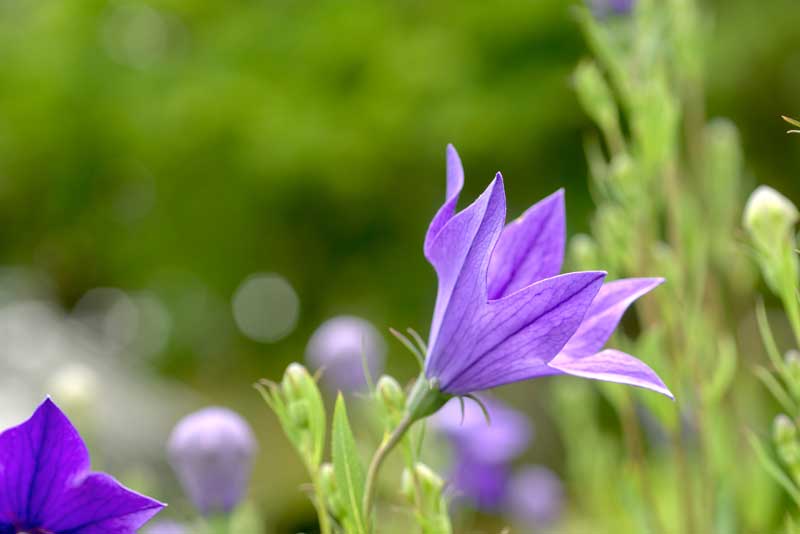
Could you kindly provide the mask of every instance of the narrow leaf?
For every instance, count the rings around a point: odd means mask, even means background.
[[[789,395],[777,379],[765,368],[757,365],[753,370],[756,375],[769,390],[773,396],[782,406],[785,411],[794,416],[797,412],[797,408]]]
[[[773,477],[790,495],[798,506],[800,506],[800,490],[784,472],[777,463],[772,460],[763,444],[752,432],[748,432],[748,438],[752,447],[756,454],[760,463],[767,473]]]
[[[765,349],[773,365],[783,378],[787,375],[787,371],[783,360],[781,356],[770,327],[765,307],[763,300],[758,300],[756,307],[756,317],[758,326]]]
[[[357,453],[355,442],[348,419],[344,400],[340,392],[336,402],[333,419],[333,442],[332,451],[335,477],[347,510],[348,519],[352,519],[352,526],[355,530],[355,534],[368,534],[361,508],[364,492],[365,476],[363,467]]]

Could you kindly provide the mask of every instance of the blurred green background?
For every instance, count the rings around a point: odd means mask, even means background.
[[[411,326],[426,333],[435,294],[435,276],[420,252],[424,231],[444,196],[444,147],[450,141],[459,149],[468,175],[464,199],[477,195],[499,169],[505,174],[510,217],[557,188],[566,187],[570,234],[588,229],[590,204],[582,142],[593,130],[570,87],[570,73],[586,50],[567,1],[547,0],[486,2],[230,1],[165,0],[146,2],[0,0],[0,263],[34,273],[54,302],[69,313],[93,287],[114,287],[131,294],[147,294],[159,304],[167,336],[148,356],[125,362],[145,379],[193,393],[187,404],[221,403],[243,412],[258,430],[262,451],[254,494],[277,526],[301,524],[312,512],[297,487],[303,479],[302,469],[250,384],[260,377],[278,378],[288,361],[301,358],[309,335],[326,318],[345,313],[367,317],[380,329]],[[785,136],[780,114],[800,115],[800,4],[793,0],[719,0],[703,5],[708,18],[708,87],[708,113],[732,118],[741,130],[751,180],[774,185],[791,198],[800,198],[800,144]],[[300,303],[298,322],[289,335],[271,344],[251,341],[236,329],[230,301],[239,284],[254,272],[279,272],[295,289]],[[388,367],[402,379],[412,378],[413,361],[392,341]]]

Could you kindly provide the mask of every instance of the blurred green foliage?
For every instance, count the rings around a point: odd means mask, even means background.
[[[70,308],[88,289],[100,286],[153,290],[165,301],[173,317],[173,334],[167,351],[152,362],[156,370],[203,391],[210,400],[248,406],[251,414],[266,411],[248,385],[261,376],[276,377],[290,360],[300,358],[309,335],[324,318],[348,312],[369,318],[384,331],[389,325],[425,329],[435,294],[435,277],[420,253],[424,230],[443,196],[444,146],[451,141],[458,147],[469,173],[464,198],[474,197],[499,169],[505,174],[512,217],[544,195],[565,185],[571,233],[588,230],[590,206],[582,146],[591,126],[570,86],[570,74],[587,51],[566,1],[516,0],[489,6],[485,2],[255,1],[205,2],[200,0],[110,1],[0,0],[0,263],[34,267],[50,276],[61,303]],[[740,128],[748,173],[798,199],[800,186],[793,177],[800,164],[800,144],[786,140],[780,114],[799,115],[800,53],[796,28],[800,7],[796,1],[718,0],[701,5],[709,17],[708,114],[729,116]],[[239,283],[254,271],[275,271],[287,277],[299,294],[302,312],[297,330],[285,340],[265,347],[238,335],[230,315],[230,297]],[[287,442],[276,434],[264,446],[273,469],[289,451]],[[408,378],[414,363],[394,345],[389,368]],[[278,492],[259,481],[259,497]],[[286,478],[300,480],[300,469]]]

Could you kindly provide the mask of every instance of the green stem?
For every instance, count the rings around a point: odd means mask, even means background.
[[[229,516],[225,515],[215,515],[207,518],[207,522],[208,532],[211,534],[228,534],[230,529],[230,520]]]
[[[410,414],[406,414],[388,438],[383,441],[373,457],[369,467],[366,479],[364,496],[363,501],[363,512],[368,522],[371,516],[371,511],[376,489],[377,478],[381,467],[384,461],[392,450],[400,441],[415,421]]]
[[[332,534],[332,529],[326,503],[326,497],[322,485],[320,481],[318,472],[311,472],[312,482],[314,489],[314,504],[317,511],[320,530],[321,534]]]

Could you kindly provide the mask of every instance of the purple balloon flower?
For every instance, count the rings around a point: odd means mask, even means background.
[[[458,214],[455,210],[464,179],[460,158],[452,146],[447,147],[447,199],[431,222],[424,244],[425,255],[435,269],[439,281],[425,364],[425,375],[430,386],[447,395],[464,395],[518,381],[551,375],[564,374],[633,385],[672,395],[654,371],[634,357],[613,349],[602,350],[628,306],[637,298],[663,282],[661,278],[626,279],[604,284],[605,272],[594,271],[559,274],[562,265],[565,239],[565,212],[563,194],[560,190],[531,207],[517,221],[504,225],[506,208],[502,177],[499,173],[483,194]],[[420,416],[435,409],[434,405],[416,410]]]
[[[495,513],[500,510],[505,500],[510,476],[510,465],[505,463],[485,463],[468,456],[464,456],[457,452],[453,469],[449,475],[448,480],[454,494],[456,505],[463,501],[473,508],[486,512]]]
[[[251,474],[253,460],[257,447],[253,433],[248,423],[235,412],[221,407],[210,407],[186,416],[176,426],[169,440],[168,447],[170,461],[187,495],[202,514],[229,513],[237,506],[243,497]]]
[[[484,413],[476,403],[467,401],[464,406],[463,418],[460,403],[454,398],[432,417],[432,427],[448,438],[454,448],[454,463],[449,477],[449,482],[457,496],[464,497],[472,506],[485,511],[496,511],[504,501],[510,473],[510,462],[523,453],[530,443],[533,435],[532,425],[525,415],[494,399],[481,399],[492,422],[487,423]]]
[[[635,0],[588,0],[589,7],[596,16],[603,17],[613,14],[622,15],[629,14],[633,9],[636,3]]]
[[[29,420],[0,434],[0,534],[26,533],[31,534],[132,534],[162,509],[166,505],[127,489],[107,474],[90,472],[89,453],[80,435],[60,409],[48,398],[37,409]]]
[[[384,339],[375,327],[368,321],[359,317],[343,315],[328,320],[318,327],[309,341],[306,350],[306,359],[312,369],[323,369],[322,382],[332,390],[355,391],[363,389],[366,385],[363,362],[365,357],[371,377],[377,377],[382,371],[385,359],[386,347]]]
[[[432,417],[432,427],[443,435],[465,456],[482,463],[496,464],[509,462],[523,453],[533,438],[533,428],[527,417],[498,400],[491,398],[480,398],[490,418],[488,423],[481,408],[475,403],[468,400],[464,403],[464,410],[462,415],[460,402],[455,399],[450,400],[443,408]]]
[[[155,523],[148,527],[145,534],[189,534],[189,529],[184,524],[173,521],[160,521],[162,522]]]
[[[516,522],[530,529],[551,527],[561,517],[564,505],[564,487],[558,476],[549,469],[543,466],[529,466],[522,469],[513,476],[509,483],[507,504],[510,514]]]

